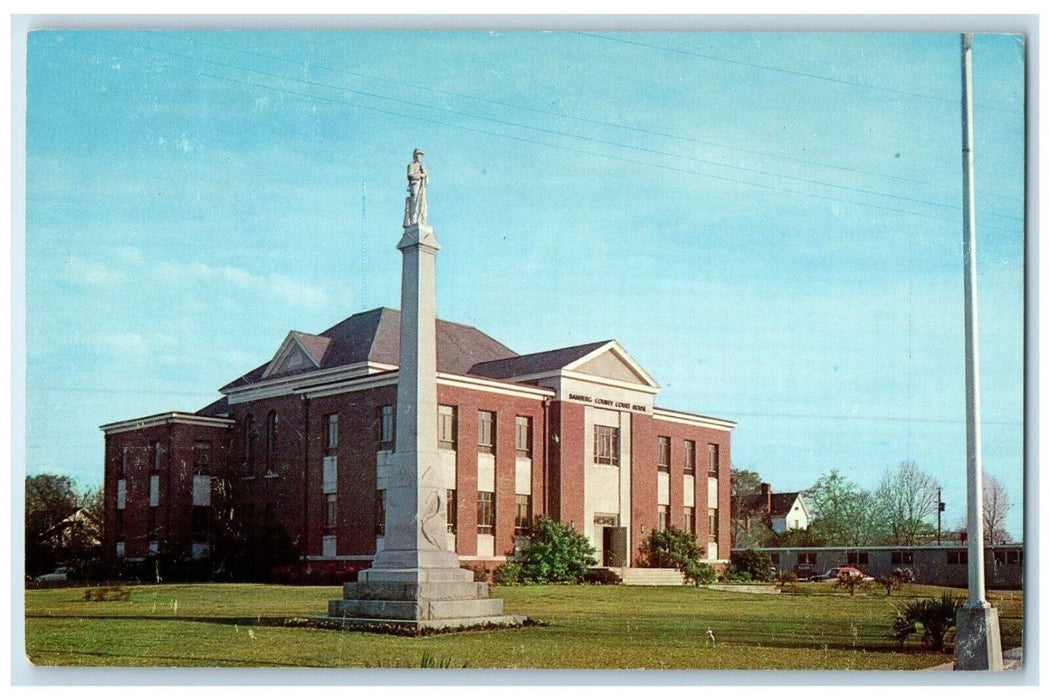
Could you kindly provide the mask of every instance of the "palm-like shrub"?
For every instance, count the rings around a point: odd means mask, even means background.
[[[934,651],[942,651],[948,634],[956,626],[956,615],[963,603],[962,599],[944,592],[940,598],[922,599],[910,602],[898,610],[892,626],[894,635],[902,646],[909,636],[917,633],[921,635],[921,644]]]

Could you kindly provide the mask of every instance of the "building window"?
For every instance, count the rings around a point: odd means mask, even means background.
[[[396,425],[395,416],[395,405],[386,405],[379,408],[379,445],[377,449],[391,451],[394,449],[395,439],[395,429]]]
[[[332,450],[336,449],[338,445],[339,427],[339,418],[338,414],[330,414],[326,416],[326,449]]]
[[[438,436],[439,448],[454,450],[456,449],[456,408],[451,406],[441,405],[438,408]]]
[[[667,436],[658,436],[658,446],[657,465],[658,471],[665,472],[670,472],[671,454],[671,439]]]
[[[210,475],[211,471],[212,453],[212,446],[211,442],[205,441],[196,441],[194,444],[194,470],[196,475]]]
[[[669,506],[665,505],[658,505],[657,522],[658,530],[662,532],[668,530],[670,526],[670,519]]]
[[[160,471],[161,467],[161,455],[162,449],[160,441],[155,441],[152,446],[152,467],[154,471]]]
[[[118,512],[122,513],[122,511],[126,508],[127,480],[122,478],[117,480],[116,505]]]
[[[326,496],[325,527],[329,529],[335,529],[338,523],[337,516],[337,496],[335,493],[331,493]]]
[[[125,557],[125,541],[117,541],[115,550],[117,558],[121,558]]]
[[[947,564],[952,565],[959,565],[968,564],[968,554],[967,550],[946,551],[947,560]]]
[[[719,452],[719,444],[708,444],[708,475],[711,476],[717,477],[718,475],[720,463]]]
[[[250,413],[246,415],[244,423],[244,452],[245,456],[243,476],[250,476],[254,475],[255,469],[254,430],[254,416]]]
[[[689,440],[684,440],[684,474],[695,474],[696,462],[696,445],[695,441]]]
[[[494,531],[495,515],[495,503],[494,492],[478,492],[477,515],[477,530],[478,534],[492,535]]]
[[[515,527],[515,535],[526,535],[530,532],[531,524],[531,495],[516,494],[515,499],[516,504]]]
[[[914,558],[914,552],[907,550],[901,550],[891,552],[891,564],[895,566],[905,565],[909,565],[913,564]]]
[[[718,516],[718,508],[708,508],[708,541],[711,543],[717,543],[719,531]]]
[[[516,416],[515,427],[516,455],[520,457],[531,457],[532,451],[532,418],[525,416]]]
[[[115,525],[114,529],[118,540],[124,540],[125,530],[125,525],[124,510],[122,509],[116,511]]]
[[[496,426],[495,413],[488,411],[479,411],[478,416],[478,451],[481,453],[495,453],[495,430]]]
[[[458,515],[457,512],[457,491],[453,489],[446,492],[446,521],[448,533],[455,534],[457,530]]]
[[[151,475],[149,483],[149,504],[151,508],[159,507],[159,479],[160,479],[159,475]]]
[[[192,510],[192,541],[195,543],[204,543],[208,541],[208,535],[210,516],[210,507],[204,506],[195,506]]]
[[[797,555],[797,564],[807,564],[815,566],[817,562],[817,557],[815,552],[799,552]]]
[[[594,463],[619,466],[619,428],[597,425],[594,428]]]
[[[121,459],[118,468],[117,476],[122,477],[126,474],[128,467],[130,448],[124,445],[121,452]]]
[[[1006,564],[1019,564],[1023,563],[1023,552],[1019,550],[1011,550],[1006,552]]]
[[[275,471],[275,457],[277,441],[278,415],[276,411],[272,411],[268,414],[267,421],[266,448],[267,469],[270,474]]]
[[[780,552],[771,552],[769,554],[771,562],[774,566],[779,567],[780,565]]]
[[[376,514],[375,531],[377,536],[383,536],[385,533],[385,525],[386,513],[385,498],[386,494],[385,490],[377,490],[376,495]]]
[[[338,490],[338,457],[335,455],[326,455],[322,461],[322,492],[325,494],[335,494]]]
[[[696,532],[695,511],[694,507],[684,507],[684,530],[695,537]]]
[[[869,557],[867,552],[847,552],[847,564],[854,566],[868,565],[869,561]]]

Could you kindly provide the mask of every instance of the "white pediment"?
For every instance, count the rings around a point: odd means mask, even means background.
[[[303,346],[293,330],[287,337],[263,373],[263,378],[289,373],[320,368],[319,359],[315,359]]]
[[[586,375],[628,385],[640,385],[654,389],[658,388],[657,382],[615,341],[610,341],[583,357],[571,363],[564,368],[576,375]]]

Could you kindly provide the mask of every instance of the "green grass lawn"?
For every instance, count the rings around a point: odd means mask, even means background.
[[[850,596],[825,584],[803,584],[800,596],[735,593],[685,587],[562,586],[493,587],[493,596],[505,599],[505,612],[540,619],[547,625],[504,630],[456,633],[414,638],[279,625],[285,619],[324,615],[328,599],[341,596],[338,587],[301,587],[237,584],[130,586],[131,601],[87,602],[82,588],[26,591],[26,654],[37,665],[114,666],[419,667],[424,656],[455,668],[692,669],[921,669],[950,660],[951,656],[923,651],[914,640],[900,652],[889,635],[894,606],[908,599],[940,594],[941,588],[912,586],[888,598],[883,591]],[[1022,593],[993,593],[991,599],[1000,612],[1004,650],[1021,645]],[[717,636],[714,648],[705,644],[708,628]]]

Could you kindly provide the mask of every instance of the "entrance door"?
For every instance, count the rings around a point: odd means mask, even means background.
[[[606,559],[606,529],[617,527],[619,518],[618,514],[609,514],[595,513],[594,518],[593,541],[596,551],[596,558],[600,566],[608,566]]]

